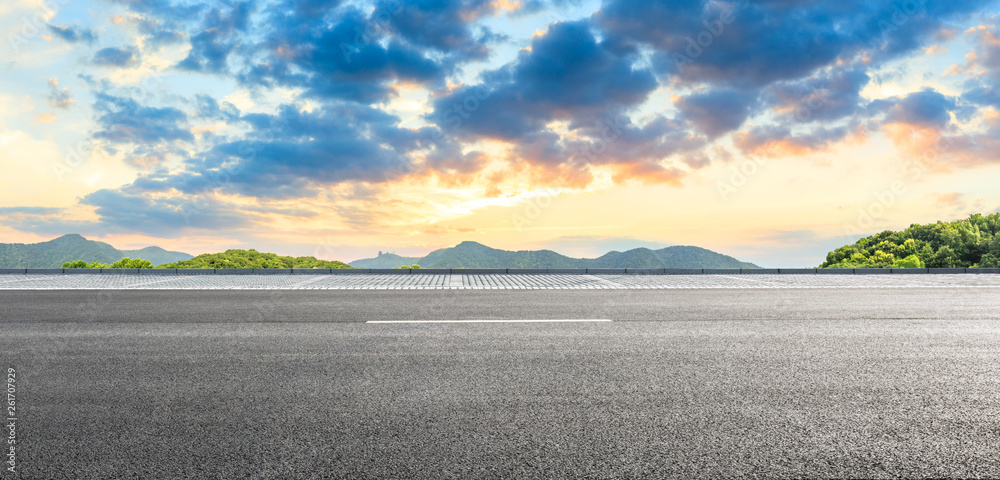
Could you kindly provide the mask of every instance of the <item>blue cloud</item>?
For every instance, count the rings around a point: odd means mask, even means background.
[[[366,103],[380,102],[396,93],[388,84],[395,80],[434,85],[442,85],[446,72],[442,66],[419,51],[397,40],[380,41],[379,30],[372,30],[370,36],[365,33],[371,26],[365,16],[358,10],[350,8],[341,12],[336,22],[331,25],[316,19],[302,19],[298,13],[274,9],[269,12],[269,20],[272,30],[265,40],[255,48],[264,60],[250,65],[238,76],[244,85],[265,87],[282,86],[303,88],[308,96],[323,99],[335,99]]]
[[[961,115],[965,115],[964,109],[957,104],[955,98],[948,97],[932,89],[928,88],[921,91],[898,97],[872,102],[870,107],[873,112],[885,112],[885,122],[900,122],[908,124],[939,128],[945,128],[951,121],[951,113],[955,112]]]
[[[185,59],[178,63],[177,67],[183,70],[211,73],[222,73],[227,71],[227,58],[240,40],[238,34],[246,30],[249,21],[249,17],[253,10],[253,2],[243,2],[236,5],[226,14],[219,10],[210,10],[205,17],[200,32],[190,38],[191,49]]]
[[[287,104],[275,115],[255,113],[235,117],[237,111],[219,110],[228,123],[240,123],[252,130],[244,138],[237,140],[224,140],[210,149],[187,159],[185,171],[175,174],[156,172],[141,176],[123,191],[130,194],[145,192],[165,192],[176,189],[187,195],[201,195],[207,192],[224,191],[259,198],[292,198],[315,194],[321,186],[353,181],[377,183],[394,180],[417,171],[410,154],[418,149],[428,153],[428,162],[421,168],[428,169],[456,168],[443,161],[446,144],[434,144],[428,141],[429,130],[413,131],[398,127],[398,119],[377,109],[351,104],[332,104],[312,112],[304,112]],[[218,102],[206,97],[199,97],[200,109],[212,115]],[[447,150],[461,155],[460,148]]]
[[[58,82],[54,79],[48,79],[49,93],[47,97],[49,105],[55,108],[67,109],[74,102],[68,89],[64,88],[60,90],[58,86]]]
[[[164,198],[151,198],[143,192],[130,191],[127,187],[120,189],[102,189],[84,196],[79,203],[96,207],[95,212],[100,218],[91,224],[93,229],[108,232],[141,232],[152,235],[171,237],[183,235],[185,231],[191,229],[219,231],[230,231],[252,228],[252,218],[213,198],[207,196],[194,199],[182,197]]]
[[[729,89],[720,89],[705,92],[692,94],[678,99],[675,103],[681,112],[681,118],[691,123],[700,131],[710,138],[715,138],[723,134],[736,129],[749,117],[753,106],[756,102],[756,96]]]
[[[615,53],[595,38],[587,21],[552,24],[546,34],[533,40],[530,51],[522,51],[516,61],[487,74],[482,84],[459,89],[434,101],[432,120],[448,132],[462,136],[486,136],[511,140],[533,134],[543,129],[545,124],[554,119],[571,119],[574,123],[573,128],[600,123],[603,115],[637,105],[646,99],[657,84],[652,72],[634,66],[634,58]]]
[[[822,67],[832,65],[840,58],[848,59],[863,52],[884,61],[916,50],[951,20],[962,18],[991,2],[986,1],[932,2],[917,0],[910,2],[849,0],[837,2],[756,2],[741,0],[729,3],[704,0],[700,1],[636,2],[629,0],[607,0],[593,18],[605,33],[609,42],[622,45],[645,45],[654,49],[659,72],[684,83],[704,83],[741,89],[759,88],[777,81],[801,79]]]
[[[112,47],[103,48],[94,54],[92,61],[95,65],[127,68],[136,66],[141,63],[141,57],[138,49],[133,46],[127,46],[122,48]]]
[[[0,207],[0,214],[15,214],[38,215],[55,215],[65,210],[63,208],[45,207],[23,206],[17,206],[13,207]]]
[[[208,95],[196,95],[197,108],[195,113],[197,117],[216,120],[237,121],[241,116],[240,110],[231,103],[227,102],[219,102],[214,98]]]
[[[369,19],[369,24],[383,25],[394,34],[404,39],[415,47],[433,49],[461,60],[482,59],[488,55],[490,40],[495,40],[487,29],[478,36],[468,21],[493,12],[494,8],[492,0],[427,0],[403,3],[398,0],[381,1]]]
[[[996,108],[1000,108],[1000,89],[995,84],[984,82],[982,83],[974,84],[962,94],[962,98],[967,101],[979,105],[992,106]]]
[[[56,36],[70,43],[84,43],[91,44],[97,39],[97,35],[92,30],[80,27],[71,27],[67,26],[63,27],[49,24],[47,26],[50,32]]]
[[[803,122],[834,121],[854,114],[862,109],[865,103],[860,94],[861,90],[869,83],[870,77],[861,68],[833,69],[816,76],[795,81],[775,83],[764,92],[764,104],[769,107],[787,111],[783,118],[789,122]]]
[[[768,125],[750,128],[746,133],[735,138],[734,143],[739,149],[748,154],[758,153],[766,153],[766,148],[773,143],[782,142],[786,148],[784,152],[789,153],[796,151],[820,151],[846,138],[851,132],[850,126],[842,126],[830,128],[816,127],[810,131],[794,132],[786,126],[778,125]]]
[[[194,141],[190,130],[183,126],[187,120],[187,116],[183,111],[170,107],[162,108],[143,106],[133,99],[115,96],[102,92],[97,92],[94,108],[98,114],[97,119],[100,129],[94,136],[117,143],[155,144],[164,142],[183,141]]]

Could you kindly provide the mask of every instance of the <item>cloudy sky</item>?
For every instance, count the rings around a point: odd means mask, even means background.
[[[548,248],[579,257],[640,246],[698,245],[766,266],[816,266],[832,248],[873,232],[999,210],[1000,199],[1000,8],[996,2],[896,0],[793,1],[462,0],[458,1],[223,0],[212,2],[141,0],[4,0],[0,10],[0,164],[0,242],[37,242],[72,232],[128,249],[152,244],[195,254],[237,247],[344,260],[373,256],[378,249],[417,256],[467,239],[504,249]]]

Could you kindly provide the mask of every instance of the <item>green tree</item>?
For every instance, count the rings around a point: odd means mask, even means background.
[[[859,239],[854,244],[840,247],[828,253],[825,261],[819,268],[844,268],[883,267],[894,265],[899,261],[914,255],[929,268],[969,267],[975,265],[984,267],[995,265],[1000,257],[1000,245],[996,242],[1000,234],[1000,212],[988,215],[974,214],[963,220],[922,225],[914,224],[899,232],[885,231]]]
[[[128,269],[137,268],[154,268],[153,264],[147,260],[141,259],[131,259],[127,257],[123,257],[106,268],[124,268]]]
[[[342,262],[319,260],[314,257],[301,257],[279,256],[273,253],[259,252],[253,249],[246,250],[236,249],[231,249],[220,253],[204,254],[188,260],[160,265],[159,268],[354,268]]]
[[[958,266],[960,261],[958,256],[951,247],[945,245],[940,247],[933,257],[927,262],[927,266],[931,268],[954,268]]]
[[[107,264],[96,262],[92,262],[88,264],[85,260],[78,260],[71,262],[67,262],[62,265],[62,268],[108,268]]]
[[[898,259],[890,266],[893,268],[924,268],[925,265],[921,259],[916,255],[910,255],[904,258]]]
[[[1000,268],[1000,234],[996,234],[988,246],[987,253],[983,255],[978,265],[979,267],[988,268]]]
[[[876,250],[873,255],[869,258],[870,262],[877,268],[887,268],[891,267],[896,260],[895,256],[891,253],[887,253],[881,250]]]

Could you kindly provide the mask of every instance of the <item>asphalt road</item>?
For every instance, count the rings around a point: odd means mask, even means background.
[[[1000,288],[935,289],[841,289],[513,291],[2,291],[0,295],[0,360],[17,371],[18,478],[425,478],[878,477],[1000,477]],[[416,319],[559,319],[611,319],[600,323],[370,324],[365,321]]]

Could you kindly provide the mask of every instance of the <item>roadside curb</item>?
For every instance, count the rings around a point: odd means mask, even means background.
[[[541,274],[582,275],[790,275],[833,274],[849,275],[948,274],[1000,274],[1000,268],[914,268],[910,269],[890,268],[823,269],[813,268],[712,269],[690,269],[660,268],[656,269],[634,268],[547,269],[498,268],[478,269],[473,268],[433,269],[255,269],[248,268],[232,269],[98,269],[50,268],[46,269],[26,268],[0,268],[0,275],[33,274],[55,275],[72,274],[113,275],[299,275],[307,274],[318,275],[366,274],[387,275],[506,275]]]

